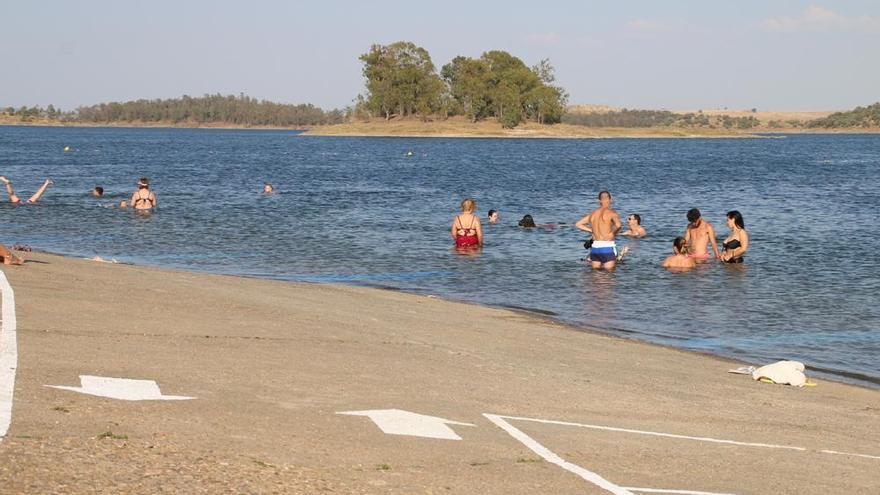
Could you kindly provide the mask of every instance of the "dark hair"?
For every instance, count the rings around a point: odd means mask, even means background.
[[[692,223],[697,221],[697,220],[701,218],[701,214],[699,210],[696,208],[691,208],[687,213],[687,217],[688,221]]]
[[[603,194],[608,196],[609,199],[611,199],[611,194],[610,192],[606,190],[602,190],[598,195],[598,199],[601,200],[603,195]]]
[[[679,254],[687,254],[688,251],[687,246],[687,242],[684,237],[678,236],[673,241],[674,247]]]
[[[636,220],[638,225],[641,225],[641,218],[639,214],[633,213],[629,216],[631,216]]]
[[[532,216],[530,214],[526,214],[518,223],[519,226],[528,228],[532,227],[536,227],[536,225],[534,221]]]
[[[103,187],[99,186],[95,186],[94,191],[98,193],[98,195],[103,195],[104,191]]]
[[[741,229],[744,229],[744,223],[743,218],[739,211],[734,210],[727,212],[727,219],[733,219],[736,226]]]
[[[490,217],[495,213],[497,213],[497,210],[491,209],[488,212],[487,216]]]

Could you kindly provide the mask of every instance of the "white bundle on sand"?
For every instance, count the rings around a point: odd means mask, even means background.
[[[795,361],[781,361],[757,368],[752,373],[753,380],[759,380],[763,378],[768,379],[777,384],[787,384],[798,387],[803,387],[806,383],[806,377],[804,373],[805,367],[803,363]]]

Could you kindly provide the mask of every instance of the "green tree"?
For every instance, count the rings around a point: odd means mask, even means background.
[[[457,56],[441,69],[441,76],[448,86],[452,97],[460,106],[463,114],[473,122],[488,115],[490,103],[490,70],[488,64],[484,61],[461,56]]]
[[[366,79],[367,92],[366,101],[369,108],[389,119],[395,114],[405,117],[417,113],[424,117],[440,109],[444,87],[426,50],[410,42],[399,41],[386,46],[374,44],[368,53],[361,55],[359,59],[364,63],[363,74]]]

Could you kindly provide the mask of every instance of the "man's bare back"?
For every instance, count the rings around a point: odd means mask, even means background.
[[[611,208],[612,199],[610,193],[604,191],[599,194],[600,207],[584,217],[574,225],[579,229],[591,233],[593,241],[589,260],[593,268],[613,269],[616,265],[617,259],[617,254],[614,242],[615,237],[622,227],[622,223],[619,214]]]

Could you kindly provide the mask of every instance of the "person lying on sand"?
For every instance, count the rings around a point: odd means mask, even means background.
[[[14,204],[22,204],[21,200],[15,193],[12,185],[12,181],[4,176],[0,176],[0,182],[4,182],[10,202]],[[53,182],[50,178],[47,178],[42,185],[24,204],[36,204],[45,192],[46,190]]]
[[[20,257],[16,256],[2,244],[0,244],[0,257],[2,260],[4,265],[21,265],[24,263],[24,259]]]

